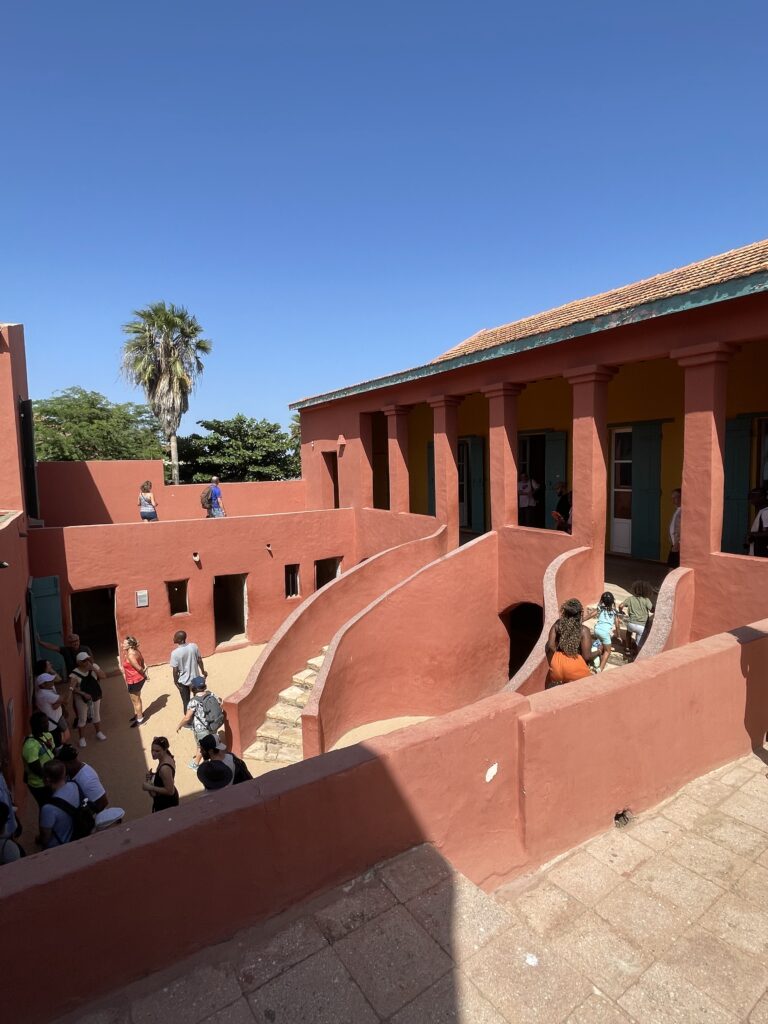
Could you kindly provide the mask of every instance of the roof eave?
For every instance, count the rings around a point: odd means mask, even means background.
[[[435,376],[473,364],[489,361],[615,328],[768,291],[768,270],[733,279],[688,292],[641,304],[562,327],[447,359],[437,361],[330,392],[303,399],[290,404],[290,410],[300,410],[404,383]]]

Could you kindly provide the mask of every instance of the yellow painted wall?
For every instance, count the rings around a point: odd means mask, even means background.
[[[669,550],[668,525],[674,511],[670,492],[681,485],[683,455],[684,403],[684,372],[678,364],[670,360],[653,360],[622,367],[608,385],[608,423],[614,425],[626,424],[647,420],[671,420],[662,424],[660,536],[660,556],[664,561]],[[607,544],[610,531],[610,511],[609,507]]]

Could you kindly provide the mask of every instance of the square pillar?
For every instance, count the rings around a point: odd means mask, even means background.
[[[681,564],[692,564],[703,561],[713,552],[719,552],[721,547],[724,501],[724,439],[726,412],[727,366],[732,347],[721,343],[709,343],[685,350],[670,353],[684,369],[684,445],[681,514]]]
[[[359,478],[358,501],[359,507],[368,508],[373,508],[374,503],[373,490],[373,421],[370,413],[362,413],[359,417],[359,449],[358,470]]]
[[[608,477],[607,464],[607,385],[616,370],[605,366],[589,366],[568,371],[565,375],[572,386],[573,414],[572,458],[572,536],[577,543],[594,549],[599,562],[600,575],[602,576],[605,544]]]
[[[518,521],[518,408],[517,397],[526,385],[516,383],[499,383],[482,390],[488,400],[489,414],[489,456],[491,528],[496,530],[506,525],[517,525]]]
[[[435,506],[436,518],[448,527],[448,549],[459,546],[458,469],[458,406],[461,399],[455,396],[441,396],[430,400],[430,404],[433,410],[434,452]]]
[[[410,512],[410,483],[408,463],[408,407],[393,405],[382,409],[387,419],[389,486],[389,507],[392,512]]]

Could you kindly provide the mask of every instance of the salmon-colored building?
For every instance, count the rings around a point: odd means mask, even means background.
[[[197,487],[156,487],[163,520],[149,529],[135,520],[136,483],[163,477],[160,463],[34,464],[20,326],[2,327],[0,374],[0,472],[0,584],[2,737],[12,780],[26,726],[33,633],[52,637],[87,620],[106,646],[127,633],[139,634],[149,662],[165,660],[173,631],[184,627],[206,654],[233,641],[268,644],[227,708],[233,748],[252,756],[298,762],[248,785],[173,811],[170,824],[146,819],[15,866],[3,902],[4,921],[20,928],[65,878],[69,892],[112,886],[119,873],[151,870],[168,881],[152,898],[156,922],[185,895],[184,851],[195,843],[196,867],[211,866],[217,910],[212,932],[141,944],[141,907],[117,901],[110,935],[83,898],[79,942],[99,942],[109,968],[102,991],[157,967],[158,949],[170,961],[426,839],[477,883],[491,888],[601,830],[620,810],[648,808],[692,778],[762,743],[768,722],[768,560],[746,555],[750,489],[768,484],[768,240],[475,335],[425,365],[301,401],[302,479],[288,482],[226,485],[227,520],[203,520]],[[636,662],[616,672],[545,692],[544,637],[568,596],[593,603],[605,585],[607,555],[655,571],[667,561],[673,490],[682,487],[680,566],[663,579],[651,634]],[[339,750],[358,729],[405,720],[424,721]],[[572,492],[572,533],[557,529],[552,515],[560,491]],[[537,482],[536,505],[520,513],[518,498],[522,475]],[[25,1005],[29,1021],[46,1019],[48,994],[40,990]],[[56,994],[70,1008],[85,998],[72,976]],[[33,986],[34,959],[19,952],[11,968]],[[211,851],[223,844],[229,853],[224,877]]]

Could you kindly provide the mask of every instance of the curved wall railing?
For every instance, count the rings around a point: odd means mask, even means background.
[[[315,656],[341,626],[384,591],[443,553],[446,547],[446,528],[441,526],[428,536],[402,543],[374,555],[341,575],[303,601],[277,630],[248,674],[243,685],[224,702],[232,735],[232,744],[236,752],[242,752],[253,740],[269,709],[277,700],[279,692],[290,685],[292,675],[301,669],[309,658]],[[360,550],[369,550],[369,543],[385,543],[384,534],[357,544]]]
[[[689,642],[691,638],[691,629],[693,620],[695,589],[695,572],[689,568],[678,568],[667,575],[662,583],[658,596],[651,628],[646,641],[637,656],[636,661],[646,660],[664,651],[673,649]]]
[[[543,582],[543,605],[544,615],[542,631],[538,641],[523,665],[509,682],[505,689],[526,695],[539,692],[545,688],[548,666],[545,654],[545,645],[550,629],[559,616],[559,610],[564,600],[576,596],[582,599],[584,580],[592,558],[592,548],[581,547],[559,554],[545,570]]]
[[[334,636],[311,697],[302,716],[305,757],[328,750],[347,732],[364,724],[406,716],[438,716],[500,690],[506,679],[508,648],[507,634],[497,614],[497,533],[489,533],[441,557],[388,590],[346,624]]]

